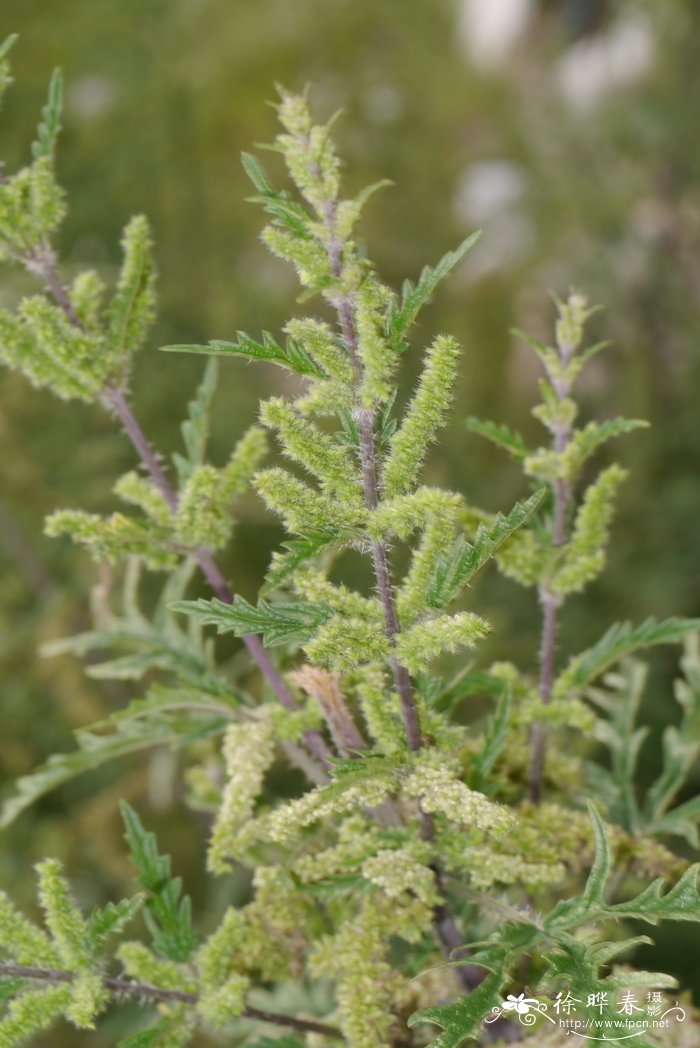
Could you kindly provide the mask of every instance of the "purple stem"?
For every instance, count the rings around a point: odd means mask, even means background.
[[[538,690],[541,701],[546,705],[550,703],[554,678],[554,661],[558,623],[558,612],[562,602],[562,597],[543,585],[538,592],[543,614],[539,659],[540,667]],[[535,722],[531,730],[532,762],[529,780],[529,799],[538,805],[541,799],[547,743],[547,726],[541,722]],[[561,547],[566,541],[566,513],[571,493],[569,484],[559,477],[553,485],[554,501],[552,531],[552,542],[554,547]],[[571,423],[562,423],[554,431],[553,450],[559,454],[567,448],[571,435]],[[550,376],[559,402],[568,396],[571,386],[570,382]],[[573,347],[561,346],[560,353],[562,363],[566,366],[573,354]]]
[[[124,978],[105,978],[103,982],[105,987],[116,996],[135,997],[158,1003],[180,1003],[188,1005],[196,1005],[200,996],[196,993],[173,989],[166,989]],[[246,1018],[304,1032],[317,1033],[330,1037],[341,1038],[342,1034],[337,1028],[318,1021],[303,1019],[253,1007],[247,1005],[241,1014]],[[0,969],[0,978],[23,978],[52,983],[73,983],[77,977],[76,973],[57,969],[2,963]]]
[[[360,431],[360,454],[365,505],[370,511],[377,507],[379,499],[375,430],[376,412],[359,407],[355,412]],[[373,540],[371,550],[378,595],[383,609],[386,635],[393,647],[400,630],[386,542]],[[410,750],[416,752],[424,745],[417,705],[409,672],[396,657],[391,657],[391,666],[395,684],[400,700],[402,717]],[[357,382],[362,378],[362,366],[352,301],[348,294],[338,291],[333,297],[341,331]],[[435,907],[433,914],[433,930],[443,953],[449,958],[464,945],[463,938],[446,904],[442,903]],[[321,211],[329,236],[326,246],[331,274],[339,282],[342,276],[342,242],[335,229],[335,203],[328,201]],[[456,975],[464,991],[469,994],[483,979],[483,970],[466,963],[455,968]],[[428,843],[434,839],[434,820],[430,814],[421,813],[421,835]],[[444,875],[436,860],[432,865],[439,893],[445,894]]]
[[[173,512],[177,507],[177,495],[164,470],[155,451],[136,418],[123,390],[109,383],[101,393],[101,403],[116,415],[153,482]],[[26,267],[41,277],[49,291],[72,324],[82,328],[81,322],[60,279],[52,252],[47,248],[40,252],[35,252],[26,262]],[[289,709],[296,709],[298,705],[278,670],[269,657],[258,636],[250,634],[242,637],[243,643],[282,705]],[[209,550],[201,548],[194,552],[199,566],[218,598],[229,605],[235,603],[235,596]],[[331,753],[319,732],[311,730],[305,733],[305,741],[310,751],[326,765]]]

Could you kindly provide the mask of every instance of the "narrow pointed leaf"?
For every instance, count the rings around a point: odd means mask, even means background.
[[[35,160],[52,157],[55,151],[57,139],[61,129],[61,119],[63,103],[63,81],[62,74],[59,69],[55,69],[50,81],[47,101],[42,110],[42,119],[37,130],[37,139],[32,145],[32,155]]]
[[[512,702],[512,688],[509,683],[503,682],[496,709],[488,723],[481,750],[474,758],[469,768],[469,784],[472,789],[483,790],[487,779],[507,740]]]
[[[473,543],[468,543],[461,535],[455,542],[450,550],[438,560],[426,598],[426,604],[440,610],[457,596],[461,589],[471,581],[481,568],[490,561],[501,546],[532,516],[544,497],[545,489],[540,489],[523,503],[517,503],[506,517],[499,513],[488,526],[480,525]]]
[[[123,800],[120,806],[125,828],[125,837],[130,850],[131,858],[140,871],[139,882],[147,893],[146,904],[146,919],[152,937],[154,950],[162,956],[178,962],[186,962],[199,942],[191,926],[191,904],[188,896],[182,896],[182,882],[180,877],[172,877],[170,858],[159,853],[155,835],[145,829],[134,809]]]
[[[283,602],[272,604],[261,599],[256,607],[238,596],[233,604],[227,604],[217,599],[175,602],[171,609],[193,616],[201,623],[215,625],[219,633],[233,632],[238,636],[253,634],[262,634],[264,643],[271,646],[309,639],[314,635],[318,627],[332,616],[332,609],[323,603],[301,602]]]
[[[0,812],[0,828],[8,826],[15,818],[38,799],[59,786],[86,772],[96,769],[113,760],[159,745],[180,745],[195,737],[200,737],[213,731],[221,732],[229,721],[225,718],[182,718],[176,719],[145,720],[127,723],[112,734],[100,734],[85,730],[75,733],[79,749],[70,753],[52,755],[45,764],[33,772],[16,780],[13,793],[4,803]]]
[[[637,627],[629,623],[614,624],[595,645],[573,658],[566,669],[554,683],[554,697],[559,698],[578,693],[618,661],[634,652],[654,645],[679,643],[685,637],[700,630],[700,618],[690,619],[675,617],[658,622],[650,617]]]
[[[187,460],[179,456],[175,456],[181,487],[186,482],[193,468],[203,463],[209,434],[209,423],[212,400],[217,386],[218,372],[218,361],[213,357],[207,362],[202,379],[195,395],[188,405],[188,416],[181,426],[182,439],[187,453]]]
[[[506,450],[518,461],[523,461],[528,455],[528,449],[521,435],[506,425],[481,420],[475,417],[468,417],[466,424],[470,430]]]
[[[227,356],[243,356],[256,360],[268,361],[285,367],[299,374],[315,377],[325,377],[324,372],[300,344],[289,339],[284,347],[268,332],[262,332],[262,341],[257,341],[244,332],[238,332],[236,342],[214,339],[203,345],[174,344],[161,347],[166,352],[183,352]]]
[[[329,529],[324,531],[312,532],[308,535],[286,541],[282,545],[287,552],[276,554],[267,575],[264,590],[269,590],[282,585],[289,580],[299,566],[315,556],[338,537],[339,532]]]
[[[389,337],[396,348],[400,348],[403,338],[425,304],[429,301],[439,284],[452,270],[478,240],[481,234],[479,230],[468,237],[454,250],[448,253],[433,267],[425,266],[415,286],[408,280],[403,285],[401,305],[395,307],[389,318]]]
[[[274,194],[275,190],[259,160],[252,154],[244,152],[241,155],[242,163],[246,173],[257,191],[262,194]]]
[[[501,1001],[501,989],[505,980],[504,971],[489,973],[477,988],[467,996],[452,1004],[425,1008],[413,1013],[407,1022],[410,1028],[426,1023],[437,1025],[443,1032],[434,1040],[430,1041],[429,1048],[458,1048],[469,1039],[478,1037],[482,1034],[481,1025],[483,1021]]]

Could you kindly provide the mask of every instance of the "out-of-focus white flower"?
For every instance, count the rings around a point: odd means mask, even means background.
[[[485,160],[470,164],[463,172],[459,182],[455,199],[455,210],[458,217],[466,224],[484,222],[517,204],[525,191],[525,178],[520,168],[507,160]]]
[[[71,111],[79,118],[90,120],[104,115],[114,104],[116,100],[116,93],[113,83],[106,77],[97,74],[82,76],[69,87],[68,102]]]
[[[477,251],[472,253],[467,264],[471,280],[486,272],[519,263],[523,255],[532,245],[534,233],[530,220],[520,206],[527,184],[522,169],[505,159],[476,161],[465,168],[458,182],[453,204],[454,213],[460,225],[466,229],[482,228],[485,234]]]
[[[621,19],[605,34],[581,40],[572,47],[560,61],[557,71],[557,77],[564,97],[573,105],[582,110],[590,109],[601,103],[611,91],[636,83],[649,73],[654,63],[656,50],[652,28],[647,18],[638,12]]]
[[[379,83],[371,86],[366,90],[363,96],[363,107],[368,118],[375,124],[382,125],[394,122],[401,114],[403,107],[401,95],[397,88],[387,83]]]
[[[533,0],[461,0],[458,18],[458,35],[466,55],[475,66],[486,70],[498,67],[508,55],[525,31],[533,11]]]

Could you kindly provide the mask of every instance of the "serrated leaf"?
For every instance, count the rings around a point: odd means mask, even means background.
[[[700,619],[689,619],[674,617],[658,622],[650,617],[637,627],[628,622],[613,625],[595,645],[571,659],[568,666],[555,682],[553,692],[554,698],[562,698],[579,692],[621,659],[639,650],[656,645],[679,643],[685,636],[700,631]]]
[[[633,835],[640,831],[641,821],[635,779],[635,774],[641,747],[648,734],[648,728],[636,728],[636,720],[647,677],[646,665],[628,658],[623,663],[619,671],[604,678],[609,690],[591,689],[587,697],[608,712],[609,720],[598,720],[595,730],[596,737],[610,750],[612,770],[612,793],[600,794],[608,806],[611,820],[617,822]]]
[[[700,864],[694,864],[688,868],[676,884],[662,895],[662,889],[667,886],[664,878],[658,878],[634,899],[605,908],[605,914],[610,916],[635,918],[656,925],[662,920],[687,921],[700,922],[700,896],[698,892],[698,876],[700,872]]]
[[[300,565],[313,557],[338,537],[339,531],[329,530],[312,532],[307,535],[288,540],[282,544],[287,552],[277,554],[267,574],[264,588],[265,592],[280,586],[287,582]]]
[[[165,958],[178,962],[186,962],[199,942],[191,926],[191,904],[188,896],[181,896],[182,886],[181,878],[172,876],[170,858],[159,854],[155,835],[145,829],[133,808],[123,800],[120,805],[125,827],[125,836],[133,862],[140,871],[139,882],[147,893],[145,915],[155,951]]]
[[[501,989],[506,979],[504,958],[503,970],[489,973],[475,990],[455,1003],[448,1005],[428,1007],[413,1013],[408,1020],[408,1026],[412,1028],[423,1023],[430,1023],[439,1027],[443,1032],[437,1039],[430,1041],[429,1048],[458,1048],[469,1039],[480,1037],[482,1033],[481,1025],[485,1017],[501,1003]]]
[[[109,936],[119,934],[125,926],[136,914],[141,909],[146,897],[140,893],[130,898],[122,900],[117,903],[110,902],[103,907],[95,907],[88,920],[90,944],[93,949],[102,945]]]
[[[194,467],[203,464],[209,432],[209,423],[211,404],[217,387],[218,371],[218,361],[213,357],[207,363],[200,383],[195,395],[188,405],[188,416],[181,426],[182,439],[187,453],[187,460],[179,455],[174,455],[180,487],[184,486]]]
[[[461,700],[472,695],[493,696],[500,695],[503,680],[486,671],[478,670],[471,670],[467,665],[466,672],[462,672],[444,686],[440,678],[435,678],[438,686],[435,696],[431,700],[439,711],[443,713],[450,711]]]
[[[161,348],[168,352],[183,352],[227,356],[244,356],[251,359],[271,362],[287,368],[299,374],[322,379],[326,375],[301,344],[289,338],[284,347],[268,332],[262,332],[262,341],[257,341],[244,332],[237,332],[237,341],[233,342],[217,339],[211,340],[205,345],[170,344]]]
[[[223,731],[228,721],[220,718],[206,720],[182,718],[178,720],[136,721],[119,727],[114,734],[104,735],[85,730],[75,733],[79,749],[70,753],[52,755],[43,766],[15,781],[13,794],[4,802],[0,815],[0,827],[6,827],[31,804],[55,788],[86,772],[94,770],[111,761],[159,745],[181,745],[191,739]]]
[[[700,922],[700,896],[698,888],[699,863],[689,867],[675,884],[664,893],[663,889],[667,886],[665,878],[658,878],[636,897],[623,903],[609,904],[605,898],[605,888],[611,869],[611,851],[606,827],[594,806],[589,801],[589,810],[593,823],[595,842],[595,859],[582,895],[558,903],[543,922],[547,932],[555,933],[606,918],[632,918],[654,924],[664,920]]]
[[[265,1037],[256,1041],[248,1047],[251,1048],[303,1048],[303,1043],[294,1038],[289,1037],[275,1038],[271,1038]]]
[[[243,167],[259,195],[247,199],[249,202],[262,203],[265,211],[273,216],[276,224],[281,226],[300,239],[309,239],[311,235],[308,229],[310,217],[300,204],[283,191],[276,191],[263,166],[254,155],[244,152],[242,156]]]
[[[201,682],[201,686],[217,690],[224,683],[213,674],[206,660],[195,649],[189,637],[180,631],[172,637],[148,624],[140,631],[135,624],[123,625],[119,623],[111,630],[90,631],[71,637],[45,643],[41,648],[42,655],[51,656],[70,653],[82,656],[90,652],[107,648],[141,648],[133,654],[105,662],[91,665],[87,672],[89,676],[111,679],[112,672],[116,679],[139,680],[151,669],[160,669],[175,672],[186,681]]]
[[[402,297],[400,305],[395,304],[388,317],[388,329],[387,333],[394,348],[400,350],[405,335],[423,307],[430,299],[440,283],[454,268],[480,237],[481,232],[477,231],[465,239],[456,249],[445,254],[435,267],[425,266],[415,286],[409,281],[405,281],[402,290]]]
[[[572,472],[579,470],[585,461],[593,455],[599,447],[609,440],[640,428],[648,428],[649,423],[643,420],[633,419],[617,418],[600,423],[591,422],[584,428],[575,432],[570,443],[569,451],[575,459],[575,464],[572,468]]]
[[[360,433],[358,424],[352,413],[347,410],[338,411],[338,416],[342,426],[342,432],[334,434],[337,441],[356,451],[360,450]]]
[[[319,796],[327,799],[333,795],[340,795],[348,789],[356,785],[393,774],[406,765],[405,756],[387,756],[380,754],[369,754],[363,751],[361,755],[354,758],[331,758],[330,763],[333,781],[319,790]]]
[[[603,912],[607,906],[604,896],[604,891],[611,868],[611,851],[606,827],[595,806],[589,802],[588,809],[593,825],[595,844],[595,858],[582,895],[560,901],[544,920],[544,926],[547,931],[554,931],[580,925],[591,919],[591,914]]]
[[[252,154],[246,152],[242,152],[241,157],[242,164],[247,174],[257,191],[263,195],[274,194],[275,190],[259,160]]]
[[[502,752],[507,740],[513,693],[513,689],[509,682],[501,682],[501,688],[497,706],[493,716],[489,720],[480,751],[473,759],[469,767],[468,784],[472,789],[483,791],[488,777],[496,761]]]
[[[686,837],[693,846],[700,846],[696,821],[700,813],[696,798],[683,804],[671,811],[667,811],[673,799],[684,784],[700,753],[700,648],[698,636],[691,636],[684,641],[685,652],[681,661],[684,677],[675,682],[675,696],[682,709],[682,717],[678,726],[668,725],[663,734],[663,771],[648,790],[644,803],[645,828],[651,833],[676,833]],[[660,823],[663,829],[655,829]]]
[[[700,848],[700,833],[698,829],[698,822],[700,818],[700,797],[694,797],[660,816],[645,827],[648,833],[652,833],[656,836],[675,835],[684,837],[693,848]]]
[[[148,1028],[126,1036],[118,1042],[117,1048],[183,1048],[190,1043],[194,1031],[185,1009],[179,1008],[175,1013],[164,1017]]]
[[[652,823],[661,818],[673,798],[681,787],[700,750],[700,739],[691,741],[685,739],[675,726],[667,726],[663,736],[663,771],[647,792],[644,805],[644,813],[648,822]]]
[[[609,1024],[609,1028],[616,1029],[616,1025],[620,1020],[620,1012],[613,1007],[610,995],[621,988],[627,989],[634,981],[634,974],[625,970],[619,977],[614,975],[603,978],[598,974],[598,963],[585,961],[586,949],[584,944],[572,940],[561,945],[561,950],[549,953],[546,957],[548,966],[543,978],[544,985],[560,987],[564,993],[570,993],[576,1002],[585,1006],[589,995],[602,994],[601,1005],[596,1004],[594,1014],[597,1021]],[[634,1043],[641,1048],[654,1048],[637,1030],[634,1035]],[[653,979],[643,984],[647,987],[655,985]]]
[[[47,102],[42,109],[42,119],[37,130],[37,138],[32,144],[31,151],[34,159],[50,158],[54,155],[57,139],[61,129],[61,119],[63,104],[63,79],[60,69],[55,69],[50,80]],[[2,58],[6,52],[3,44]]]
[[[532,515],[540,504],[545,494],[546,489],[542,488],[522,503],[517,503],[506,517],[499,513],[489,525],[479,525],[474,542],[469,544],[461,535],[446,554],[438,559],[426,596],[426,602],[430,607],[441,609],[451,602],[465,585],[469,583],[483,566],[489,562],[498,550]]]
[[[172,609],[194,617],[203,624],[215,625],[219,633],[233,632],[238,636],[262,634],[265,646],[273,646],[294,641],[302,642],[313,637],[317,629],[333,615],[332,609],[327,604],[308,602],[281,602],[273,604],[261,599],[256,607],[250,604],[238,596],[232,605],[216,599],[174,602]]]
[[[152,715],[184,710],[209,716],[217,714],[223,717],[230,717],[233,710],[248,702],[243,695],[236,696],[232,691],[229,696],[214,696],[209,692],[186,686],[153,684],[145,697],[131,700],[126,707],[115,711],[103,720],[93,725],[93,730],[105,728],[126,722],[146,718]]]
[[[484,421],[472,416],[466,420],[467,427],[472,431],[506,450],[518,461],[523,461],[530,453],[521,435],[504,424],[498,424],[488,421]]]
[[[584,956],[584,962],[593,966],[598,966],[609,963],[609,961],[621,954],[628,953],[642,945],[654,945],[653,941],[649,936],[642,935],[616,941],[596,943],[586,949]]]

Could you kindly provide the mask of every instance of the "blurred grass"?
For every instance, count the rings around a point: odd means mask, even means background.
[[[251,205],[238,154],[275,134],[274,81],[298,88],[310,81],[320,115],[346,109],[339,130],[351,190],[386,176],[397,183],[370,206],[364,228],[371,256],[394,285],[437,258],[479,223],[485,227],[482,243],[423,316],[415,350],[437,330],[453,331],[466,346],[458,402],[441,451],[430,464],[430,480],[454,486],[488,508],[506,508],[522,491],[516,472],[462,425],[469,413],[507,421],[539,440],[529,409],[536,394],[537,367],[509,332],[513,324],[546,337],[552,313],[546,292],[578,284],[605,307],[596,331],[615,342],[583,392],[587,411],[598,416],[623,413],[651,419],[653,431],[621,442],[614,451],[633,472],[624,490],[607,575],[566,613],[561,652],[583,647],[615,618],[700,613],[698,510],[700,499],[700,429],[697,424],[700,329],[700,155],[698,151],[700,12],[678,0],[613,6],[648,18],[656,58],[648,75],[587,110],[567,103],[558,87],[562,60],[603,36],[573,42],[566,28],[585,4],[542,3],[535,21],[503,66],[484,74],[469,64],[457,31],[458,3],[377,4],[371,0],[90,0],[3,0],[1,31],[21,33],[13,58],[16,79],[2,114],[2,153],[10,169],[24,160],[53,65],[62,65],[69,89],[59,168],[72,205],[62,238],[64,272],[88,264],[109,274],[117,267],[119,232],[133,211],[148,213],[157,237],[162,313],[151,349],[140,356],[132,384],[137,411],[158,447],[172,449],[200,361],[157,354],[158,344],[230,337],[235,329],[278,329],[296,306],[294,277],[258,243],[261,215]],[[42,537],[42,518],[57,505],[107,509],[113,479],[133,462],[128,446],[106,418],[80,405],[67,408],[5,373],[0,377],[0,607],[3,716],[8,729],[0,740],[0,766],[8,780],[70,743],[70,731],[123,700],[122,689],[95,684],[69,659],[40,661],[37,642],[85,628],[94,569],[80,552]],[[204,884],[201,857],[204,827],[167,802],[178,792],[176,771],[163,756],[112,769],[50,795],[6,834],[0,862],[0,881],[29,905],[33,890],[27,864],[48,852],[63,857],[86,902],[121,889],[129,879],[114,802],[120,792],[146,807],[159,797],[150,816],[198,902],[213,890],[221,904],[231,886]],[[491,572],[472,597],[497,627],[490,653],[534,664],[538,625],[534,600]],[[255,416],[258,398],[284,382],[279,371],[232,362],[224,367],[211,448],[218,461]],[[236,588],[251,596],[280,530],[252,497],[228,561]],[[657,728],[672,715],[665,693],[675,654],[662,655],[650,712]],[[0,300],[10,302],[27,286],[24,277],[3,273]],[[514,191],[490,206],[487,195],[505,171]],[[113,1043],[107,1030],[86,1038],[92,1046]],[[418,368],[418,353],[407,364],[407,392]],[[61,1031],[42,1044],[63,1044]]]

